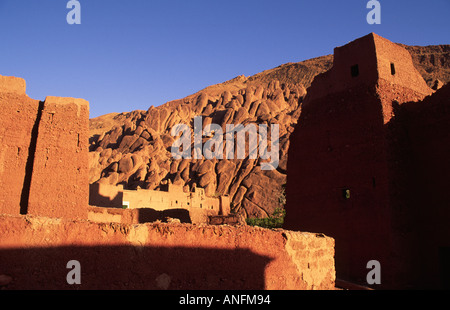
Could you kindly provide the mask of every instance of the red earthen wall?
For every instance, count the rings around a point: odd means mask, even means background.
[[[429,95],[433,92],[428,86],[420,74],[415,67],[410,53],[404,48],[390,41],[375,34],[372,34],[375,45],[376,52],[377,68],[378,78],[387,81],[392,87],[399,86],[423,95]],[[391,64],[394,64],[394,73],[391,69]]]
[[[54,217],[87,218],[87,209],[89,196],[88,155],[89,115],[89,106],[87,102],[81,99],[49,97],[43,102],[31,99],[25,93],[26,85],[24,79],[0,76],[0,106],[2,110],[0,132],[0,185],[2,192],[0,199],[0,213],[7,214],[30,214]]]
[[[89,133],[89,106],[87,101],[80,99],[52,97],[47,97],[44,103],[44,107],[39,125],[32,179],[30,189],[30,196],[28,208],[28,214],[56,217],[79,218],[87,218],[87,208],[89,201],[88,141]]]
[[[26,91],[26,83],[24,79],[16,77],[10,76],[1,76],[0,74],[0,93],[12,93],[16,94],[25,95]]]
[[[183,224],[149,224],[131,225],[112,223],[98,223],[41,217],[0,215],[0,273],[12,278],[6,289],[233,289],[334,289],[335,276],[334,269],[334,240],[330,237],[308,233],[265,229],[253,227],[210,226]],[[69,271],[65,266],[72,259],[81,263],[81,285],[69,285],[65,279]]]
[[[378,259],[386,268],[389,264],[390,224],[387,151],[381,104],[375,95],[367,95],[374,92],[374,88],[362,86],[345,93],[336,94],[315,101],[303,109],[298,126],[292,136],[288,157],[287,198],[287,214],[284,227],[288,229],[298,229],[321,232],[334,237],[336,241],[336,275],[342,279],[364,282],[367,272],[366,265],[369,260]],[[351,195],[348,199],[344,197],[345,190],[349,190]],[[365,97],[364,101],[356,100]]]
[[[414,91],[422,96],[430,95],[432,91],[415,68],[411,56],[407,50],[400,46],[373,33],[355,40],[343,46],[335,48],[334,53],[334,61],[332,69],[316,77],[308,92],[309,102],[327,95],[338,93],[363,84],[367,86],[372,86],[377,84],[379,80],[383,80],[395,87],[395,85]],[[351,73],[351,67],[356,65],[358,66],[358,77],[353,77]],[[392,74],[391,67],[393,63],[395,70],[395,74]]]
[[[449,233],[440,217],[448,219],[447,208],[443,207],[448,201],[446,195],[430,189],[422,180],[444,187],[444,178],[436,174],[447,153],[445,147],[437,147],[448,142],[447,118],[436,112],[426,120],[418,112],[415,117],[403,111],[410,105],[421,106],[418,102],[432,93],[413,65],[409,54],[402,48],[378,36],[372,34],[335,50],[336,56],[333,68],[328,72],[317,77],[308,91],[296,129],[291,138],[288,161],[286,228],[324,232],[336,239],[336,263],[337,277],[366,285],[367,261],[379,260],[383,270],[381,288],[407,288],[428,286],[423,281],[434,268],[424,268],[425,262],[439,266],[437,254],[428,254],[418,242],[425,240],[417,222],[423,218],[427,195],[434,195],[436,199],[434,210],[428,217],[431,224],[439,221],[440,225],[424,224],[432,231]],[[359,76],[351,77],[350,68],[357,60],[359,67]],[[423,125],[430,127],[421,134],[417,133]],[[391,72],[390,63],[395,63],[395,72]],[[344,198],[345,190],[349,190],[350,197]],[[370,67],[377,70],[365,74]],[[437,253],[439,249],[435,246],[432,251]],[[438,130],[439,134],[433,134],[431,130]],[[439,150],[436,156],[432,148]],[[439,277],[435,271],[431,277]],[[440,282],[435,279],[433,286]],[[373,80],[374,73],[379,76]]]
[[[414,241],[415,256],[418,264],[417,270],[421,270],[419,279],[425,288],[443,288],[450,289],[450,193],[449,188],[450,164],[449,160],[450,148],[450,84],[448,84],[421,102],[412,102],[404,104],[401,110],[396,114],[396,118],[407,130],[410,143],[410,152],[408,156],[413,157],[408,170],[409,179],[414,180],[409,191],[413,197],[408,208],[414,211],[414,215],[410,229],[417,230],[417,237]]]
[[[25,81],[20,78],[0,76],[0,107],[1,111],[0,116],[0,188],[2,192],[0,196],[0,213],[15,214],[20,214],[22,205],[22,209],[26,208],[27,204],[27,193],[23,191],[23,185],[30,181],[32,171],[33,155],[32,135],[36,133],[37,127],[35,127],[40,104],[38,100],[30,99],[25,93]]]

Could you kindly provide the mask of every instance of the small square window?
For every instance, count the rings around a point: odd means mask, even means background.
[[[355,65],[351,67],[351,76],[353,77],[357,77],[359,74],[359,66],[357,65]]]

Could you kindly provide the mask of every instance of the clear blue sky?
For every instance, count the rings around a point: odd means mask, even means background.
[[[113,112],[122,112],[140,109],[146,110],[152,105],[157,106],[171,100],[187,96],[209,85],[225,81],[242,74],[249,76],[288,62],[295,62],[332,53],[334,48],[374,31],[392,41],[413,45],[450,44],[450,0],[380,0],[382,10],[381,25],[367,25],[367,0],[316,0],[312,1],[294,0],[233,0],[229,1],[209,0],[81,0],[81,25],[69,25],[66,21],[68,0],[0,0],[0,74],[22,77],[27,80],[27,94],[32,98],[42,100],[48,95],[83,98],[90,102],[91,117]]]

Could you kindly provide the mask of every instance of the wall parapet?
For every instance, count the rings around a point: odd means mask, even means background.
[[[16,77],[10,76],[4,76],[0,75],[0,92],[7,93],[12,93],[23,94],[23,96],[26,92],[26,83],[24,79]]]
[[[335,282],[334,255],[334,239],[313,233],[266,229],[247,226],[236,227],[183,224],[140,224],[96,223],[85,220],[58,219],[45,217],[0,215],[0,273],[10,276],[13,280],[6,288],[13,289],[197,289],[334,289]],[[81,263],[81,285],[69,286],[66,281],[66,263],[74,258]]]

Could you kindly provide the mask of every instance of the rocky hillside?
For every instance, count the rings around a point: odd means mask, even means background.
[[[195,186],[204,187],[208,195],[219,195],[226,194],[231,197],[232,207],[246,217],[265,217],[272,214],[275,208],[281,205],[283,196],[283,186],[286,182],[286,166],[290,135],[293,131],[301,112],[301,104],[308,88],[316,75],[327,70],[332,66],[333,56],[329,55],[297,63],[289,63],[260,73],[250,77],[239,76],[229,81],[208,87],[185,98],[169,102],[157,107],[151,107],[146,111],[139,110],[127,113],[113,113],[90,120],[90,183],[103,182],[111,184],[121,184],[130,189],[140,188],[157,189],[168,182],[183,185],[191,189]],[[225,132],[225,124],[279,124],[280,128],[280,162],[277,170],[263,172],[260,168],[261,158],[229,159],[217,160],[173,159],[170,152],[174,139],[170,133],[173,126],[182,123],[187,124],[193,129],[193,118],[199,115],[203,116],[203,126],[212,123],[219,124]],[[405,46],[411,53],[416,67],[430,86],[436,88],[450,81],[450,45],[422,47]],[[209,139],[204,136],[203,143]]]
[[[436,89],[441,87],[450,81],[450,45],[439,45],[422,47],[420,46],[410,46],[399,44],[408,50],[412,56],[415,66],[424,79],[431,88]]]

